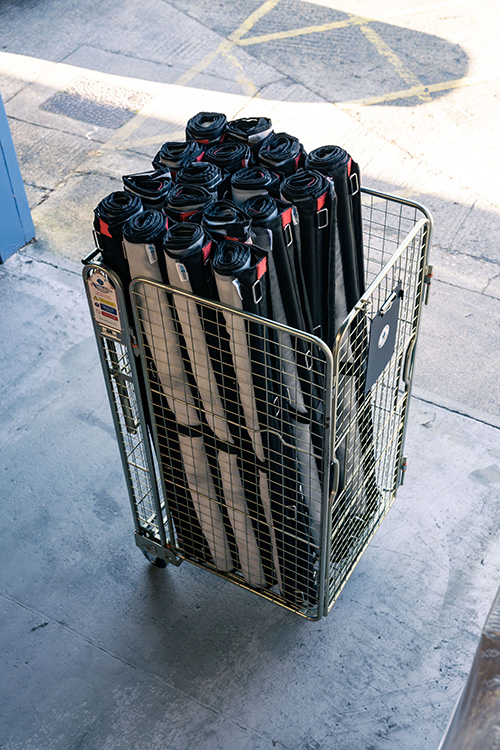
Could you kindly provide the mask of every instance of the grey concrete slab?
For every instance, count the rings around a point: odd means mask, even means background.
[[[32,214],[36,229],[36,240],[31,250],[38,253],[49,252],[53,254],[71,258],[76,262],[89,253],[94,245],[92,234],[93,211],[102,198],[116,190],[121,190],[123,186],[120,179],[85,171],[81,171],[68,177],[65,182],[44,201],[33,209]],[[147,170],[150,166],[146,163],[143,168]]]
[[[174,83],[180,77],[184,70],[183,66],[173,64],[170,60],[163,62],[147,59],[147,49],[143,55],[136,50],[111,51],[87,44],[83,44],[65,58],[65,64],[113,75],[163,83]]]
[[[497,274],[489,281],[487,287],[485,288],[485,292],[490,295],[495,297],[498,299],[500,296],[500,274]]]
[[[137,173],[148,170],[151,165],[151,160],[144,155],[124,150],[120,151],[103,149],[96,149],[75,171],[75,175],[99,175],[106,178],[111,181],[108,187],[113,188],[119,184],[123,175]],[[107,187],[105,182],[103,186],[98,188],[94,188],[91,197],[93,198],[97,195],[97,191]],[[151,154],[156,153],[154,146],[149,146],[148,150]]]
[[[500,328],[500,301],[485,294],[469,291],[453,284],[439,282],[439,274],[433,281],[432,300],[423,317],[422,334],[415,372],[415,384],[436,394],[448,394],[468,407],[490,413],[498,417],[500,413],[500,384],[497,376]]]
[[[479,259],[459,251],[452,252],[433,245],[432,260],[436,267],[437,278],[458,287],[472,291],[483,293],[498,299],[498,290],[494,283],[499,274],[498,263],[484,259]]]
[[[174,0],[169,4],[211,29],[224,36],[228,36],[244,22],[252,14],[257,12],[262,5],[261,0],[250,0],[244,3],[234,3],[231,8],[231,14],[224,12],[225,8],[222,2],[214,3],[209,0],[195,0],[187,6],[182,0]]]
[[[147,672],[107,652],[63,624],[41,619],[37,614],[5,599],[2,603],[2,616],[9,623],[4,644],[8,650],[9,692],[4,701],[5,716],[17,716],[16,721],[9,724],[2,738],[2,745],[9,750],[37,750],[42,747],[62,748],[93,747],[116,750],[125,746],[139,748],[162,748],[167,740],[172,747],[189,750],[192,738],[197,738],[207,749],[221,746],[265,749],[269,741],[258,732],[248,729],[170,686],[162,677]],[[108,685],[98,706],[92,696],[104,685]],[[25,695],[25,709],[21,711],[14,697],[21,692]],[[19,650],[19,633],[23,633],[29,645],[28,650]],[[61,653],[61,658],[47,662],[46,652]],[[185,718],[189,716],[190,728],[186,734]]]
[[[473,212],[468,215],[460,228],[460,235],[456,238],[455,245],[460,247],[464,247],[473,255],[478,258],[483,259],[490,260],[497,264],[499,263],[498,232],[500,228],[500,207],[494,213],[483,210],[479,200]]]
[[[26,182],[24,182],[27,197],[29,206],[31,210],[44,200],[49,196],[51,191],[47,189],[39,188]]]
[[[500,482],[498,428],[413,398],[407,445],[409,467],[406,484],[327,619],[312,624],[190,565],[163,571],[151,567],[134,546],[130,511],[78,266],[44,254],[44,262],[24,252],[0,267],[4,300],[1,325],[7,345],[0,352],[8,401],[4,402],[1,441],[4,469],[1,476],[4,517],[0,549],[2,605],[9,626],[1,630],[6,679],[2,682],[3,741],[6,748],[159,747],[166,741],[176,747],[242,748],[436,747],[468,669],[500,571],[496,499]]]
[[[222,39],[210,29],[173,8],[170,4],[159,0],[145,0],[139,4],[129,2],[125,5],[117,0],[103,7],[102,21],[91,36],[92,44],[108,51],[127,54],[130,50],[134,50],[136,54],[146,60],[163,63],[167,62],[186,69],[205,55],[212,52]],[[108,32],[111,27],[114,33]]]
[[[8,103],[11,98],[20,92],[24,88],[28,85],[25,81],[19,79],[14,76],[10,76],[2,75],[2,82],[1,93],[4,104]]]
[[[286,72],[281,75],[276,68],[260,61],[243,49],[235,45],[226,53],[218,56],[209,63],[204,70],[204,73],[215,76],[218,81],[233,80],[240,85],[238,93],[266,98],[267,87],[277,82],[284,81],[290,83],[295,83],[295,79],[289,77]],[[192,79],[191,86],[198,86],[200,75]],[[217,90],[220,83],[215,85],[213,89]]]
[[[34,83],[27,86],[8,102],[6,109],[8,116],[12,115],[18,121],[47,128],[51,130],[80,138],[84,138],[88,141],[106,142],[114,132],[112,129],[88,123],[68,116],[60,112],[50,112],[41,108],[59,93],[59,88]],[[74,81],[82,77],[75,72]]]
[[[33,124],[10,117],[10,123],[11,133],[18,157],[19,164],[23,178],[26,182],[42,189],[55,189],[73,169],[80,164],[95,147],[86,137],[79,137],[51,128]]]
[[[95,28],[94,13],[99,12],[99,4],[93,0],[89,0],[84,7],[77,0],[57,1],[46,4],[21,0],[21,2],[3,3],[0,9],[0,22],[2,29],[2,48],[7,51],[37,57],[44,60],[58,61],[68,54],[83,40],[87,40],[92,37]]]

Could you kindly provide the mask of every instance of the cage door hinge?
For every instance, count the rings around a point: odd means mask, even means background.
[[[139,344],[138,344],[136,336],[134,330],[131,328],[129,328],[129,336],[132,347],[133,352],[136,357],[140,356]]]
[[[172,564],[177,567],[181,566],[183,559],[178,557],[167,547],[162,546],[158,541],[149,538],[141,533],[136,532],[134,533],[136,545],[151,558],[158,558],[165,561],[168,564]]]
[[[424,279],[424,283],[426,286],[424,300],[424,304],[427,305],[429,300],[430,288],[433,276],[433,265],[427,265],[425,274]]]

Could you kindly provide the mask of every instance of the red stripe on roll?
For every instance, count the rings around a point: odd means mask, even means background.
[[[256,266],[257,276],[258,281],[266,272],[267,270],[267,258],[263,257]]]
[[[101,219],[99,219],[100,233],[108,237],[112,238],[112,235],[110,234],[108,225]]]
[[[317,202],[317,211],[319,211],[324,207],[328,193],[329,192],[325,192],[322,196],[318,197]]]
[[[286,225],[290,224],[292,220],[292,209],[291,207],[287,209],[281,214],[283,229],[285,229]]]

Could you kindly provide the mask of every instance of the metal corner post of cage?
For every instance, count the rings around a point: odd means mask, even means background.
[[[153,454],[148,432],[149,417],[145,414],[137,362],[135,336],[129,320],[123,286],[117,275],[98,260],[93,260],[98,253],[94,251],[82,260],[84,267],[82,272],[98,351],[105,382],[133,517],[136,543],[150,561],[162,565],[162,561],[177,564],[177,560],[169,550],[171,534],[158,479],[157,463]]]

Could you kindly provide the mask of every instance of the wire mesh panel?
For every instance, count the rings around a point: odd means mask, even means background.
[[[338,333],[335,354],[334,458],[338,479],[338,490],[332,505],[330,521],[330,559],[327,610],[331,607],[372,536],[393,502],[404,469],[402,453],[406,419],[426,267],[426,257],[430,228],[430,219],[419,205],[364,191],[363,204],[364,246],[367,290]]]
[[[172,288],[141,280],[132,284],[132,297],[153,418],[158,459],[162,470],[163,489],[171,522],[173,549],[177,555],[313,619],[320,616],[327,551],[325,547],[329,488],[332,355],[320,340],[216,303],[207,302]],[[294,406],[298,396],[307,407],[301,414]]]

